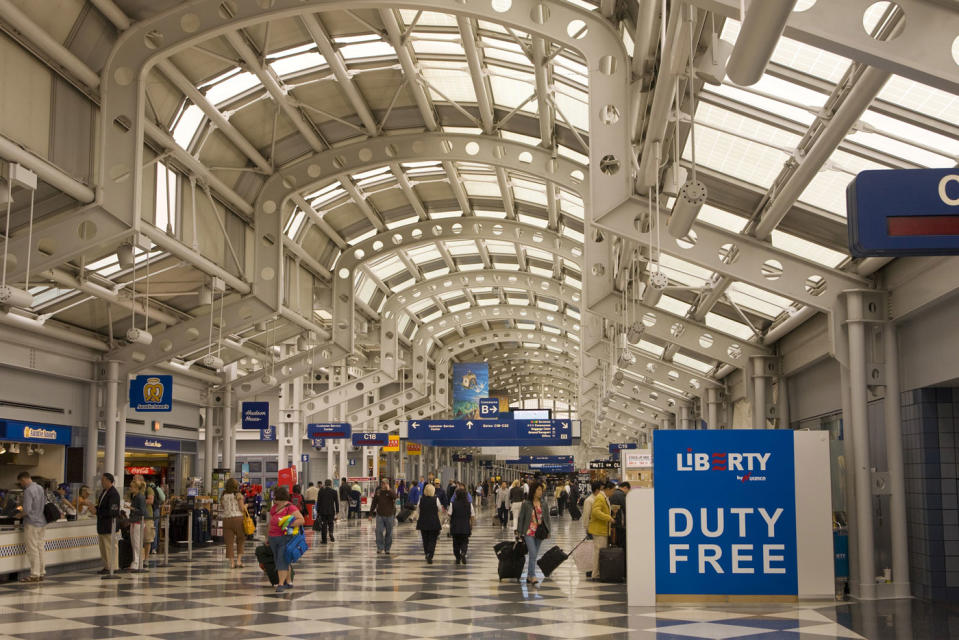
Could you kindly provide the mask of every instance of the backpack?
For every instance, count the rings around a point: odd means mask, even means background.
[[[51,523],[56,521],[60,519],[61,513],[58,507],[51,502],[47,502],[43,508],[43,514],[46,522]]]
[[[152,485],[152,489],[154,490],[155,494],[155,502],[154,506],[158,507],[166,502],[166,498],[165,494],[159,486],[160,485]]]

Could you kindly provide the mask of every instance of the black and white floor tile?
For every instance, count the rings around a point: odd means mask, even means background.
[[[441,536],[434,564],[425,564],[419,538],[412,524],[398,525],[391,556],[376,555],[373,527],[365,520],[338,524],[335,543],[320,545],[318,533],[311,541],[311,549],[296,567],[295,589],[277,595],[255,563],[252,543],[248,543],[245,569],[228,569],[222,547],[196,550],[190,563],[183,552],[171,556],[170,567],[153,567],[148,574],[124,574],[120,580],[104,581],[92,570],[53,575],[40,585],[12,584],[0,587],[0,639],[47,640],[61,632],[66,639],[166,639],[242,640],[289,638],[374,639],[485,638],[500,640],[544,640],[562,638],[688,640],[692,639],[817,640],[864,637],[847,626],[854,618],[847,604],[746,606],[627,608],[624,585],[587,582],[570,560],[537,588],[512,581],[498,582],[492,545],[506,536],[484,512],[470,542],[469,564],[455,565],[449,538]],[[563,518],[555,528],[553,542],[569,550],[582,536],[582,524]]]

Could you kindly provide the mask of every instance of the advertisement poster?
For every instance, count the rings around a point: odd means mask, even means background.
[[[489,383],[488,363],[453,363],[452,368],[452,403],[454,419],[475,419],[480,418],[479,400],[488,397]]]
[[[656,454],[655,513],[656,592],[660,594],[698,595],[794,595],[798,592],[794,432],[785,430],[660,431],[655,431],[653,450]]]

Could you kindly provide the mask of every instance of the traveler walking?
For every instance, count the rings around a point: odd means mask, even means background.
[[[523,503],[518,517],[516,531],[526,542],[528,553],[527,583],[536,585],[540,582],[536,578],[536,562],[542,541],[548,539],[550,534],[550,523],[548,510],[543,501],[544,485],[534,480],[530,485],[529,492],[529,499]]]
[[[281,593],[294,587],[290,578],[290,565],[286,558],[286,545],[293,536],[286,532],[291,528],[303,527],[305,521],[298,509],[290,503],[290,492],[286,486],[280,485],[274,491],[274,500],[270,512],[268,535],[269,545],[272,551],[278,576],[278,584],[275,592]],[[294,516],[287,529],[281,527],[280,520],[288,516]]]
[[[449,507],[450,523],[450,530],[453,540],[453,551],[457,564],[466,564],[466,557],[468,549],[469,538],[472,532],[472,527],[475,522],[475,514],[474,505],[469,502],[467,490],[463,488],[458,488],[455,493]]]
[[[504,480],[496,490],[496,498],[497,514],[500,520],[501,528],[505,530],[508,526],[510,510],[509,509],[509,489],[507,484]]]
[[[446,491],[442,488],[440,480],[437,477],[434,481],[435,491],[436,489],[436,495],[439,499],[445,510],[449,504],[449,498],[451,494],[451,491]],[[451,486],[454,486],[455,490],[455,486],[451,482]]]
[[[513,482],[509,492],[509,498],[511,514],[514,525],[514,529],[518,527],[519,513],[521,508],[525,500],[526,495],[520,483],[520,479],[515,479]]]
[[[442,513],[442,506],[435,494],[435,487],[427,484],[423,489],[423,497],[419,499],[416,527],[420,532],[423,544],[424,555],[428,564],[432,564],[437,541],[441,530],[440,513]]]
[[[336,515],[340,509],[338,494],[332,487],[332,480],[327,479],[323,488],[319,490],[316,501],[317,520],[314,524],[314,530],[320,530],[321,534],[321,544],[327,544],[327,536],[330,542],[336,541],[333,534]]]
[[[617,487],[613,482],[608,481],[602,486],[602,490],[596,491],[590,512],[588,532],[592,537],[594,544],[593,580],[599,578],[599,557],[600,551],[608,546],[610,526],[613,520],[609,504],[609,497]]]
[[[411,483],[408,496],[408,504],[414,506],[418,505],[419,501],[424,494],[425,479],[421,476],[418,483]]]
[[[26,550],[30,569],[30,576],[21,579],[21,582],[37,582],[42,581],[45,574],[44,542],[46,521],[44,510],[46,502],[44,489],[38,484],[33,482],[30,474],[26,471],[22,471],[17,475],[17,480],[23,491],[21,510],[17,513],[16,518],[22,518]]]
[[[129,531],[132,556],[132,561],[129,569],[131,573],[142,573],[144,569],[143,540],[143,521],[146,509],[145,492],[145,483],[141,480],[134,480],[130,487],[130,496]]]
[[[236,479],[231,478],[226,481],[224,492],[220,499],[224,538],[227,560],[231,568],[243,568],[243,553],[246,537],[244,526],[244,516],[247,512],[245,501],[239,490],[239,485]]]
[[[120,498],[119,494],[114,485],[114,476],[110,473],[103,473],[101,477],[101,486],[103,490],[96,508],[97,528],[100,555],[105,567],[98,573],[107,574],[117,570],[118,549],[115,535],[115,519],[119,516]]]
[[[315,483],[310,482],[304,496],[306,512],[304,516],[308,513],[312,515],[314,513],[314,509],[319,491],[321,483],[313,484]]]
[[[395,492],[391,490],[387,480],[383,479],[373,496],[370,508],[371,517],[376,517],[376,536],[377,554],[383,553],[389,556],[392,543],[393,531],[395,523],[395,507],[397,496]]]

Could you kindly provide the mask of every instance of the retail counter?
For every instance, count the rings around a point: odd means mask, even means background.
[[[45,537],[45,563],[48,567],[92,560],[99,558],[99,550],[95,519],[72,521],[58,521],[47,525]],[[4,525],[0,530],[0,575],[13,573],[29,569],[22,529]]]

